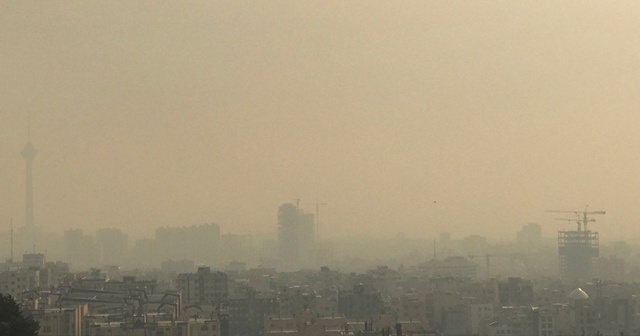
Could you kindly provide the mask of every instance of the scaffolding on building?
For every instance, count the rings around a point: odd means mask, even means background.
[[[566,279],[574,279],[587,280],[592,279],[594,264],[599,255],[599,233],[588,230],[588,223],[596,221],[588,216],[593,215],[604,215],[606,211],[587,211],[588,207],[587,205],[583,211],[546,211],[557,213],[572,213],[576,216],[575,219],[558,218],[556,219],[574,221],[577,225],[576,230],[572,230],[558,231],[558,250],[560,265],[560,276]]]
[[[560,261],[560,271],[561,277],[569,279],[589,279],[592,275],[593,267],[595,259],[599,256],[599,232],[594,232],[590,231],[558,231],[558,250]]]

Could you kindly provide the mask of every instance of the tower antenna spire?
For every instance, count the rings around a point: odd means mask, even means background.
[[[27,132],[28,140],[23,149],[21,153],[26,163],[26,191],[25,224],[26,228],[34,228],[33,203],[33,174],[32,170],[33,164],[33,160],[38,152],[30,141],[30,115],[28,115],[27,126]]]

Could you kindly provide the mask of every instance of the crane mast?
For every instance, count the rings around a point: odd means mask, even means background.
[[[606,214],[606,211],[587,211],[588,204],[583,211],[576,211],[552,210],[548,210],[545,212],[554,213],[570,213],[576,215],[577,219],[576,221],[578,226],[577,231],[582,231],[582,228],[584,228],[584,231],[588,231],[588,222],[595,222],[595,218],[589,218],[590,215],[602,215]]]

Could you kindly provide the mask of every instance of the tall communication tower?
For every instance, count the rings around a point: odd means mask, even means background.
[[[34,222],[33,199],[33,173],[32,171],[33,161],[37,153],[36,148],[32,144],[30,140],[30,126],[28,122],[27,136],[28,140],[23,149],[21,153],[26,162],[26,192],[25,225],[28,229],[34,229]]]
[[[582,211],[546,211],[557,213],[571,213],[576,216],[574,220],[577,225],[576,230],[564,230],[558,231],[558,251],[560,262],[560,276],[566,279],[585,280],[590,280],[593,275],[593,267],[595,259],[599,256],[599,233],[588,229],[588,222],[595,222],[595,219],[588,217],[592,215],[604,215],[606,211],[587,211],[587,207]]]

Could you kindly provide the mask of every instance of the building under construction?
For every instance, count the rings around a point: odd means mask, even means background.
[[[588,215],[601,214],[605,214],[605,211],[584,211],[551,211],[556,212],[574,213],[576,216],[577,229],[574,231],[558,231],[558,249],[560,265],[560,274],[562,278],[578,280],[588,280],[592,278],[595,260],[599,257],[599,233],[589,230],[587,223],[596,221]]]

